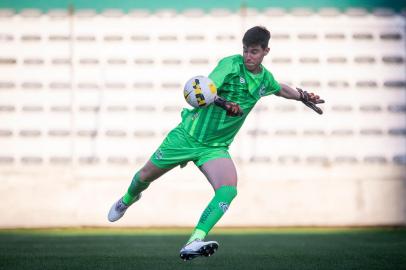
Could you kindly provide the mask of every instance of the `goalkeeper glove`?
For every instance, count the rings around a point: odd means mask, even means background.
[[[307,106],[312,109],[319,114],[323,114],[323,112],[320,108],[316,106],[316,104],[320,104],[326,102],[318,97],[320,96],[318,96],[312,93],[308,93],[307,91],[303,91],[302,89],[298,88],[296,88],[298,91],[300,95],[300,101],[301,101]]]
[[[241,116],[243,115],[243,111],[242,110],[238,104],[233,102],[230,102],[223,98],[218,96],[216,96],[214,102],[214,104],[220,107],[226,111],[228,116]]]

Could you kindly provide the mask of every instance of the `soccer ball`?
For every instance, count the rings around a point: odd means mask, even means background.
[[[185,83],[184,90],[184,97],[188,104],[195,108],[206,107],[212,103],[213,103],[215,98],[217,94],[217,89],[213,82],[208,77],[202,76],[194,76]]]

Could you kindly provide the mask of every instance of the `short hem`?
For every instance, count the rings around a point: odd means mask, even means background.
[[[171,169],[177,166],[178,165],[170,165],[166,166],[161,164],[157,164],[153,159],[150,159],[150,162],[157,167],[161,169]]]
[[[229,156],[217,156],[215,157],[211,157],[207,159],[202,159],[204,160],[194,162],[197,167],[199,167],[206,163],[206,162],[217,159],[224,158],[231,159],[231,157]]]

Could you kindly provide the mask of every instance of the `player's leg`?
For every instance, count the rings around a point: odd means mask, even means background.
[[[135,202],[138,199],[141,192],[148,188],[151,182],[155,180],[171,169],[172,168],[160,168],[155,165],[150,161],[148,161],[134,176],[126,194],[123,196],[123,200],[124,204],[128,205],[128,206]]]
[[[125,195],[121,198],[112,206],[108,215],[108,219],[113,222],[122,217],[129,206],[141,198],[141,192],[148,188],[151,182],[178,165],[194,158],[187,155],[189,146],[184,133],[179,125],[171,131],[156,151],[151,156],[148,162],[135,174]]]
[[[215,192],[214,196],[204,211],[197,225],[194,233],[189,240],[189,242],[194,240],[197,238],[203,239],[214,226],[227,210],[231,202],[237,194],[237,174],[235,166],[231,158],[220,158],[218,159],[210,160],[199,167],[212,186]]]
[[[108,220],[112,222],[116,221],[123,216],[130,205],[139,200],[141,196],[141,192],[148,188],[151,182],[155,180],[171,169],[172,168],[160,168],[155,165],[150,161],[148,161],[134,176],[128,189],[125,195],[118,200],[111,208],[108,214]]]
[[[181,258],[185,260],[193,259],[198,256],[209,256],[215,252],[218,247],[218,243],[214,241],[203,241],[206,236],[227,210],[230,204],[237,194],[237,175],[235,166],[231,158],[219,158],[217,159],[209,160],[199,167],[199,168],[205,175],[215,191],[215,194],[211,201],[203,212],[195,229],[187,243],[182,249],[180,253]]]

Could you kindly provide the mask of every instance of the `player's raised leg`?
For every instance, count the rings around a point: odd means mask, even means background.
[[[155,180],[161,176],[165,173],[171,169],[163,169],[156,166],[149,160],[142,168],[142,169],[137,172],[133,178],[131,183],[126,193],[117,201],[113,204],[108,214],[108,220],[112,222],[116,221],[122,217],[125,213],[129,206],[131,206],[135,202],[139,200],[141,196],[141,192],[148,188],[151,182]]]
[[[237,173],[233,161],[229,158],[219,158],[208,161],[199,167],[209,181],[215,191],[215,195],[214,196],[202,214],[197,225],[194,230],[186,245],[181,249],[180,254],[181,259],[185,260],[189,260],[199,256],[210,256],[217,250],[219,245],[216,241],[204,241],[204,239],[209,232],[220,219],[227,210],[230,204],[237,194]]]

